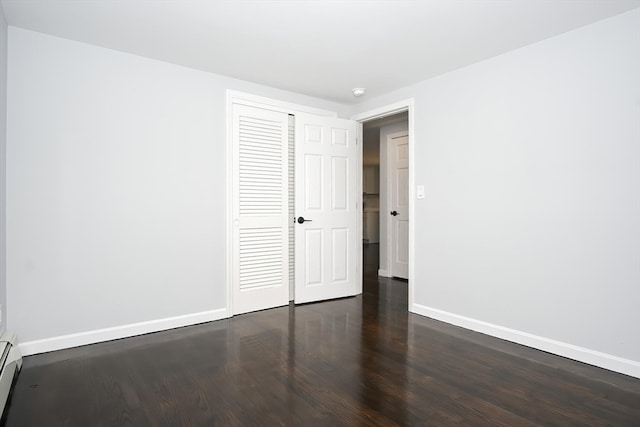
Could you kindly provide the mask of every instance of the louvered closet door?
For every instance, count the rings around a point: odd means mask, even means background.
[[[288,114],[233,104],[233,267],[233,314],[237,314],[279,306],[287,304],[289,299],[289,209],[288,190]]]

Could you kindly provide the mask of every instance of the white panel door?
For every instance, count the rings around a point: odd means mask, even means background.
[[[408,264],[409,212],[408,199],[409,195],[408,170],[408,136],[399,137],[391,139],[389,146],[389,166],[390,192],[389,196],[390,202],[390,225],[391,235],[390,272],[392,276],[408,279]]]
[[[288,194],[288,114],[234,104],[232,130],[233,169],[232,198],[233,209],[232,254],[232,300],[233,314],[244,313],[288,304],[289,298],[289,227],[290,220]]]
[[[359,291],[360,235],[357,228],[358,220],[357,202],[360,198],[358,176],[360,172],[356,139],[359,124],[353,121],[302,114],[297,114],[295,118],[295,175],[295,208],[296,212],[295,237],[295,303],[301,303],[355,295]]]

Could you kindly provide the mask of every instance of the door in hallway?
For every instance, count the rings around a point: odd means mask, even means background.
[[[391,208],[389,213],[390,217],[391,242],[390,263],[391,276],[408,279],[409,204],[408,161],[408,136],[406,135],[392,138],[389,145],[389,177],[391,190],[389,195]]]

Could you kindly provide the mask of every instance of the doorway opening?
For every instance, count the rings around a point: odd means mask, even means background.
[[[412,231],[414,227],[413,209],[414,187],[414,175],[413,160],[414,138],[413,99],[408,99],[356,115],[350,118],[362,124],[362,191],[363,281],[381,285],[388,282],[407,284],[407,294],[406,307],[412,312],[414,290],[413,286],[414,254]],[[404,265],[393,264],[394,260],[402,260]],[[381,292],[378,297],[384,298]]]
[[[408,158],[408,111],[395,114],[363,123],[362,185],[363,189],[362,201],[363,211],[363,265],[369,269],[375,268],[378,276],[408,279],[408,270],[399,264],[408,265]],[[403,157],[398,159],[399,150],[396,146],[400,140],[404,143],[404,148],[400,148]]]

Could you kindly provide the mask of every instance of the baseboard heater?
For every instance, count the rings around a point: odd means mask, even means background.
[[[22,365],[22,358],[17,345],[15,334],[8,332],[4,332],[0,338],[0,365],[1,369],[0,374],[0,408],[2,412],[0,414],[0,419],[4,419],[7,402],[14,382]]]

